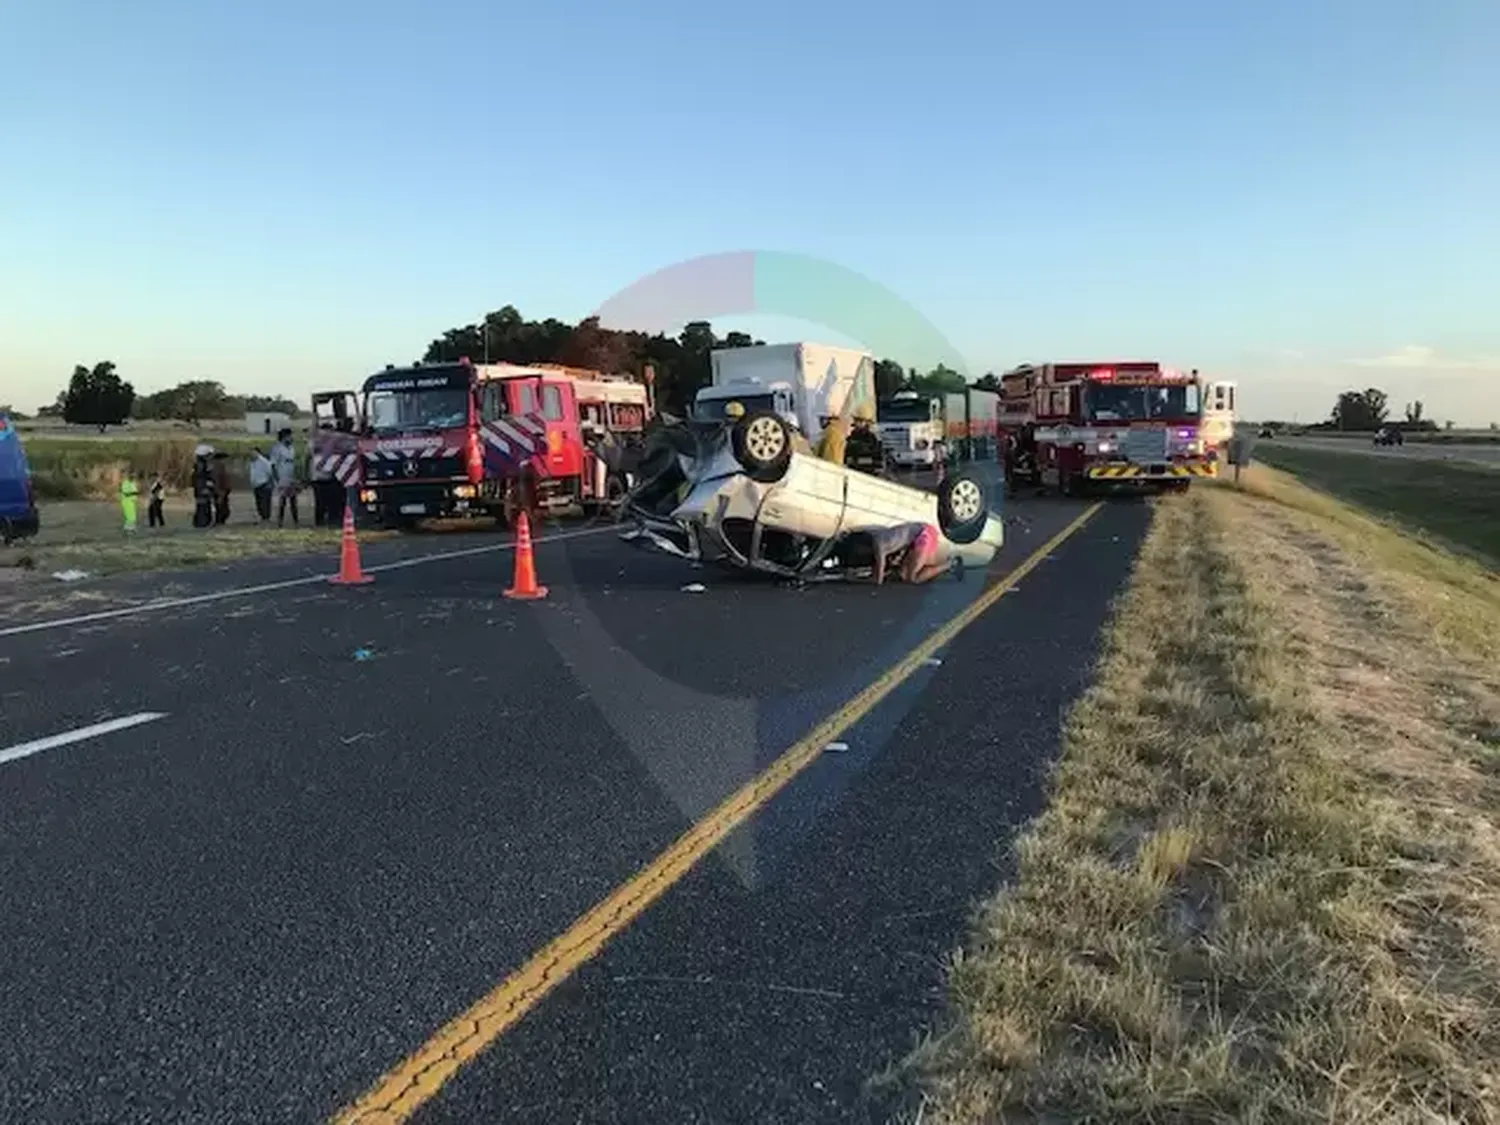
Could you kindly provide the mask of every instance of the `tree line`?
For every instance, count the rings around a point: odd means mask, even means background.
[[[643,378],[648,367],[654,376],[657,399],[663,409],[681,412],[700,388],[711,383],[711,352],[724,348],[763,346],[765,342],[735,330],[718,337],[710,321],[691,321],[677,335],[605,328],[596,317],[588,317],[575,325],[553,318],[528,321],[514,305],[507,305],[474,323],[447,330],[428,345],[422,363],[454,362],[466,357],[476,362],[504,362],[518,364],[553,363]],[[875,362],[876,393],[883,398],[904,387],[937,390],[961,390],[967,381],[962,374],[942,365],[923,373],[886,357]],[[978,385],[998,389],[998,378],[988,374]]]
[[[272,412],[296,416],[301,410],[294,401],[278,396],[231,394],[219,381],[194,379],[151,394],[138,395],[132,384],[123,378],[112,361],[101,361],[90,366],[76,365],[67,387],[60,391],[54,403],[44,406],[36,413],[43,418],[59,418],[70,424],[97,426],[101,431],[129,420],[177,420],[196,425],[204,421],[241,418],[248,413]]]
[[[1327,420],[1309,428],[1315,429],[1360,432],[1375,431],[1391,422],[1389,396],[1382,390],[1374,387],[1363,390],[1350,390],[1340,393]],[[1398,423],[1404,431],[1435,431],[1439,428],[1436,422],[1424,416],[1424,403],[1417,400],[1404,406],[1404,419]]]
[[[765,342],[734,330],[719,338],[709,321],[688,322],[676,336],[604,328],[594,316],[572,324],[553,318],[529,322],[514,305],[507,305],[477,323],[449,329],[427,346],[422,363],[454,362],[465,357],[477,362],[553,363],[643,378],[649,366],[653,374],[658,402],[665,409],[680,412],[711,379],[710,352],[723,348],[763,346]],[[139,395],[110,360],[77,367],[55,402],[38,410],[38,415],[103,429],[129,420],[177,420],[196,425],[204,421],[236,418],[256,412],[302,413],[299,403],[277,396],[232,394],[217,380],[192,380],[152,394]],[[924,373],[888,358],[875,362],[877,394],[883,398],[904,387],[937,391],[961,390],[967,382],[962,374],[942,364]],[[992,373],[977,381],[980,387],[998,390],[998,379]]]

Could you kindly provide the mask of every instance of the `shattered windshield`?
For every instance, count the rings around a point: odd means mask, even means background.
[[[1087,418],[1091,421],[1127,421],[1170,420],[1195,417],[1200,413],[1198,386],[1190,384],[1164,386],[1114,385],[1092,384],[1087,388],[1085,404]]]
[[[374,391],[368,398],[368,412],[371,426],[375,431],[420,428],[447,428],[465,425],[468,419],[469,397],[467,390],[460,388],[441,388],[416,391]]]

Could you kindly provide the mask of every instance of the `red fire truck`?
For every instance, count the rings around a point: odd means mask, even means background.
[[[653,410],[649,388],[629,378],[554,366],[476,365],[463,358],[456,362],[390,367],[367,378],[361,392],[323,392],[314,397],[313,470],[332,474],[347,488],[357,489],[359,515],[385,526],[410,527],[423,518],[491,515],[509,525],[524,504],[532,509],[597,508],[618,502],[629,487],[629,466]]]
[[[1074,496],[1097,484],[1184,491],[1194,478],[1217,476],[1217,453],[1206,448],[1199,431],[1204,406],[1202,381],[1196,372],[1181,372],[1154,362],[1097,362],[1024,365],[1002,374],[1001,420],[1007,431],[1007,479],[1051,487]]]

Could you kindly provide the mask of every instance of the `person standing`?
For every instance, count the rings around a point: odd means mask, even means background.
[[[165,489],[162,477],[158,474],[153,477],[149,490],[148,515],[148,527],[165,527],[164,518],[164,499]]]
[[[277,517],[277,527],[284,526],[287,509],[290,505],[293,526],[297,526],[299,522],[297,500],[296,457],[291,428],[283,428],[278,435],[278,440],[271,450],[275,492],[278,500]]]
[[[320,464],[321,458],[314,458],[311,474],[314,504],[314,526],[327,526],[333,523],[332,508],[333,510],[332,495],[339,486],[331,470]]]
[[[194,528],[205,528],[211,526],[213,521],[213,482],[210,460],[214,451],[210,445],[200,444],[195,448],[192,484],[195,508],[192,523]]]
[[[232,486],[228,465],[228,454],[218,450],[214,455],[212,465],[215,507],[214,523],[217,527],[227,523],[230,515],[230,506],[229,499]]]
[[[274,470],[271,462],[258,446],[253,451],[249,467],[249,479],[257,513],[262,523],[269,523],[272,512],[272,496],[274,488]]]
[[[139,490],[138,483],[133,472],[127,471],[121,482],[120,491],[120,500],[122,511],[124,528],[125,532],[134,532],[137,528],[137,499]]]

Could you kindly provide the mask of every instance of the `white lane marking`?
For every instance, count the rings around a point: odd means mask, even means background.
[[[167,609],[178,608],[327,582],[330,575],[321,574],[178,598],[168,599],[81,615],[0,628],[0,638],[27,633],[85,624]],[[411,567],[431,562],[454,559],[514,549],[514,540],[508,542],[414,557],[363,568],[369,574]],[[602,527],[581,529],[532,539],[535,545],[566,540],[617,530],[614,524]]]
[[[143,712],[103,722],[20,744],[0,751],[0,765],[51,749],[137,726],[166,717],[166,713]]]

